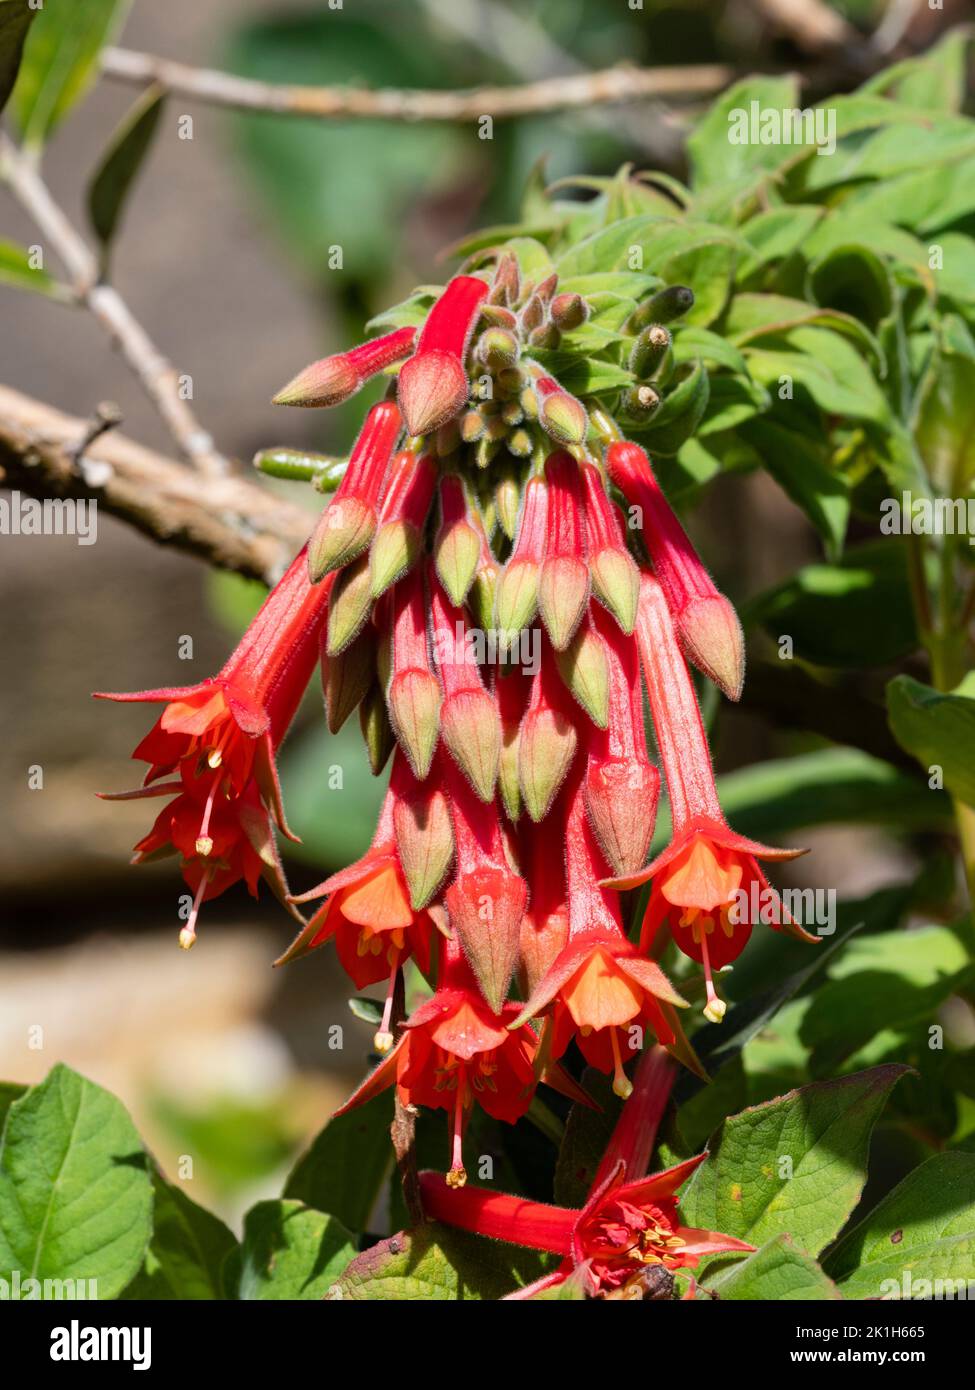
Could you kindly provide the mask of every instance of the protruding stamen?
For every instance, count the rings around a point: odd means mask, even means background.
[[[706,984],[707,1002],[703,1011],[705,1016],[710,1022],[719,1023],[723,1020],[726,1010],[726,1004],[717,994],[713,981],[708,949],[707,934],[703,933],[701,938],[702,960]]]
[[[395,990],[399,969],[400,952],[396,951],[393,956],[389,982],[380,1026],[374,1036],[373,1042],[375,1050],[382,1055],[388,1053],[394,1045],[394,1038],[390,1027],[390,1023]]]
[[[179,932],[179,945],[182,950],[189,950],[196,942],[196,924],[199,912],[209,880],[208,875],[204,874],[197,889],[189,917],[185,926]]]
[[[195,845],[196,853],[205,858],[213,851],[213,841],[208,833],[210,820],[217,788],[216,780],[207,799],[199,832]]]
[[[447,1185],[453,1188],[459,1188],[466,1185],[467,1177],[463,1162],[462,1144],[463,1118],[462,1087],[458,1087],[453,1114],[453,1124],[451,1166],[445,1178]]]
[[[614,1062],[614,1076],[612,1087],[614,1094],[624,1100],[628,1099],[633,1091],[633,1086],[624,1070],[620,1050],[618,1034],[618,1028],[614,1026],[610,1028],[611,1036],[611,1043]]]

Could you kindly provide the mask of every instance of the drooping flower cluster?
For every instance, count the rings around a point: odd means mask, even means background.
[[[137,851],[137,858],[176,851],[196,899],[182,942],[192,944],[199,904],[243,877],[253,892],[260,873],[286,898],[271,822],[287,835],[273,759],[320,653],[327,718],[333,732],[357,709],[375,774],[392,758],[389,786],[372,845],[364,857],[297,901],[319,902],[283,961],[334,940],[339,960],[357,988],[386,981],[386,1005],[374,1043],[384,1059],[349,1105],[394,1082],[404,1102],[447,1108],[453,1133],[450,1185],[463,1185],[462,1133],[475,1103],[505,1121],[522,1115],[539,1080],[577,1093],[558,1061],[572,1042],[627,1095],[627,1067],[649,1040],[695,1063],[677,1017],[685,1002],[658,965],[663,930],[703,969],[709,1019],[723,1016],[713,974],[743,949],[751,924],[734,910],[741,889],[765,882],[755,860],[790,856],[736,836],[722,817],[687,659],[735,700],[744,676],[742,635],[734,609],[713,583],[663,496],[643,448],[626,441],[603,396],[579,399],[562,387],[551,365],[591,315],[583,295],[559,290],[556,275],[528,284],[510,253],[499,253],[491,271],[453,278],[416,330],[409,326],[306,368],[276,399],[295,406],[331,405],[346,399],[380,371],[391,377],[386,398],[369,410],[341,482],[299,556],[218,678],[197,687],[110,698],[168,701],[161,718],[134,755],[151,763],[141,795],[175,795]],[[661,319],[684,312],[694,297],[675,286],[641,306],[629,366],[636,383],[619,398],[619,419],[643,419],[661,400],[652,380],[670,350],[671,334]],[[659,1196],[655,1231],[669,1220],[664,1188],[631,1193],[613,1181],[600,1198],[597,1243]],[[674,818],[672,843],[646,868],[661,778],[647,750],[645,690]],[[405,1021],[393,1017],[399,974],[411,958],[431,983],[433,994]],[[621,892],[651,878],[652,888],[639,942],[630,940]]]

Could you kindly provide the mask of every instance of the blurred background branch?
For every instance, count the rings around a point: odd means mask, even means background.
[[[81,449],[92,432],[89,422],[65,414],[16,391],[0,385],[0,486],[15,488],[37,498],[71,498],[91,500],[156,541],[202,557],[218,567],[269,583],[275,581],[308,534],[309,520],[306,512],[243,478],[195,476],[179,463],[114,432],[104,433]]]

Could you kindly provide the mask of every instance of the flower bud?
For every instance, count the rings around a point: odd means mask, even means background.
[[[605,728],[608,722],[609,680],[607,660],[604,645],[587,615],[569,644],[564,650],[556,650],[555,659],[562,679],[574,697],[599,728]]]
[[[590,578],[586,561],[585,514],[578,466],[569,454],[559,452],[551,455],[545,465],[548,493],[545,555],[539,577],[538,603],[541,616],[554,646],[559,650],[566,649],[588,605]]]
[[[460,413],[468,397],[469,385],[464,363],[470,338],[489,287],[476,277],[458,276],[451,280],[427,316],[413,356],[399,369],[398,398],[408,432],[413,436],[425,434],[440,427]]]
[[[328,729],[333,734],[337,733],[368,692],[375,676],[375,650],[372,635],[364,632],[338,655],[329,656],[323,646],[321,658],[322,681]]]
[[[672,344],[672,335],[662,324],[650,324],[638,336],[631,350],[629,360],[629,368],[640,382],[648,380],[659,368]]]
[[[410,895],[411,905],[416,912],[426,907],[442,884],[454,857],[454,840],[449,806],[444,793],[430,780],[422,784],[417,782],[398,753],[391,780],[396,796],[393,812],[393,822],[399,860]]]
[[[480,554],[480,538],[469,517],[469,510],[463,482],[457,475],[446,475],[440,481],[441,524],[435,540],[434,555],[437,575],[452,604],[459,606],[463,604],[473,581]]]
[[[638,332],[652,324],[668,324],[685,315],[695,303],[695,296],[690,288],[678,285],[663,288],[638,305],[626,325],[627,331]]]
[[[347,648],[361,632],[370,615],[372,602],[368,557],[363,556],[340,573],[333,589],[329,605],[326,634],[326,652],[329,657],[336,657]]]
[[[371,377],[410,354],[416,331],[413,327],[406,327],[347,351],[319,360],[303,370],[275,395],[272,403],[302,407],[330,407],[348,399]]]
[[[589,308],[582,296],[576,293],[567,292],[558,295],[551,301],[550,312],[552,321],[561,331],[572,331],[583,325],[589,317]]]

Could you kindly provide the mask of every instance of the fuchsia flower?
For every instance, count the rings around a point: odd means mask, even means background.
[[[151,831],[135,848],[135,863],[178,852],[184,877],[195,895],[192,911],[179,936],[184,948],[194,945],[199,907],[243,878],[253,894],[262,875],[284,902],[287,891],[269,817],[292,839],[285,820],[274,756],[289,727],[317,661],[331,583],[315,588],[309,583],[304,549],[269,596],[219,675],[195,686],[164,688],[126,694],[99,693],[97,697],[124,702],[167,702],[162,714],[132,756],[150,763],[143,788],[133,792],[110,795],[105,799],[130,799],[179,793],[174,802],[160,813]]]
[[[642,1057],[632,1095],[622,1113],[582,1210],[557,1207],[469,1185],[461,1191],[438,1174],[426,1171],[419,1176],[422,1199],[427,1217],[501,1241],[562,1256],[559,1268],[508,1297],[522,1301],[577,1276],[589,1297],[621,1296],[641,1297],[641,1274],[654,1265],[669,1272],[694,1269],[702,1257],[726,1253],[751,1253],[756,1247],[735,1238],[680,1223],[678,1190],[707,1157],[704,1153],[651,1176],[644,1176],[673,1081],[673,1064],[660,1048],[650,1048]]]
[[[763,894],[775,897],[756,859],[788,860],[804,851],[768,847],[736,834],[728,826],[720,809],[708,748],[695,693],[673,631],[673,623],[661,586],[648,574],[642,578],[637,634],[660,752],[666,775],[673,822],[672,844],[646,868],[610,881],[613,888],[626,889],[654,880],[642,928],[641,948],[649,951],[660,927],[666,924],[681,950],[704,966],[707,992],[706,1014],[715,1022],[722,1018],[726,1008],[715,992],[712,972],[735,959],[747,943],[753,923],[736,909],[739,891],[751,897],[752,884]],[[780,905],[770,924],[810,943],[820,940],[804,931]]]
[[[604,395],[576,398],[552,375],[553,349],[589,317],[585,296],[559,289],[556,273],[527,283],[513,254],[501,251],[490,268],[451,279],[418,332],[406,327],[306,368],[276,399],[293,405],[334,404],[401,363],[384,399],[369,409],[340,484],[299,555],[219,675],[197,686],[110,698],[167,702],[158,723],[135,752],[150,765],[140,796],[174,796],[136,851],[140,860],[175,851],[196,899],[183,944],[192,943],[199,904],[236,882],[267,878],[286,904],[318,903],[282,962],[330,942],[356,989],[386,982],[386,1001],[374,1045],[386,1058],[347,1104],[358,1105],[393,1083],[405,1103],[449,1110],[453,1160],[446,1184],[425,1183],[432,1204],[464,1181],[461,1140],[474,1103],[504,1121],[523,1115],[540,1078],[585,1099],[554,1063],[574,1043],[625,1097],[647,1033],[693,1069],[700,1066],[677,1021],[683,1001],[657,963],[662,926],[704,970],[710,1019],[721,1015],[712,973],[742,950],[750,927],[730,912],[737,890],[766,883],[755,858],[790,856],[736,836],[723,821],[694,692],[679,645],[734,699],[744,671],[740,627],[663,498],[644,451],[622,439]],[[274,826],[287,835],[274,760],[320,653],[329,728],[336,730],[357,705],[371,765],[378,775],[392,755],[389,785],[372,844],[363,857],[299,898],[289,897],[275,846]],[[744,1248],[679,1226],[675,1193],[693,1164],[648,1179],[634,1149],[604,1170],[581,1214],[528,1206],[530,1241],[561,1253],[597,1293],[623,1289],[646,1264],[689,1268],[704,1250]],[[644,868],[660,789],[644,728],[645,682],[668,790],[675,834],[669,850]],[[412,959],[434,991],[404,1023],[394,1014],[403,968]],[[460,1217],[502,1237],[515,1208],[469,1195]],[[639,563],[608,480],[642,511],[642,536],[656,579]],[[639,944],[627,935],[622,889],[654,880]],[[626,358],[637,379],[650,358],[642,349]],[[515,979],[525,1003],[508,998]]]

